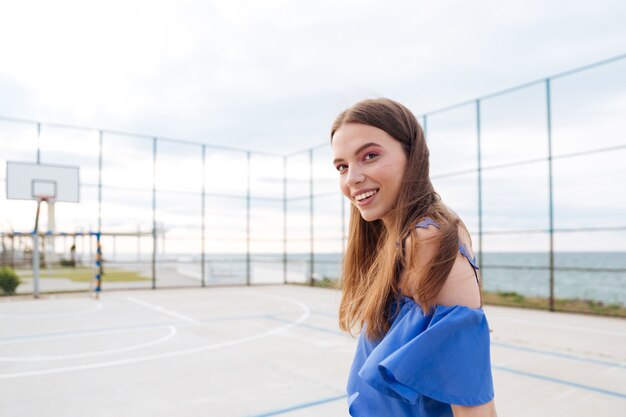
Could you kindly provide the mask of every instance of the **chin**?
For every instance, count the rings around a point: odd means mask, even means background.
[[[366,213],[360,212],[362,219],[368,222],[371,222],[382,219],[380,218],[382,217],[371,213]]]

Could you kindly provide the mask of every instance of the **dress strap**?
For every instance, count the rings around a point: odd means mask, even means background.
[[[429,217],[425,217],[425,218],[417,223],[416,223],[415,227],[418,228],[426,228],[430,225],[432,225],[438,228],[439,228],[439,225],[433,220]]]
[[[459,252],[467,259],[471,266],[473,270],[478,284],[480,289],[480,282],[477,271],[480,269],[476,261],[476,256],[471,257],[469,251],[459,238]],[[440,229],[440,227],[432,218],[428,217],[424,217],[421,221],[417,222],[415,226],[417,228],[428,228],[428,226],[432,225]],[[405,249],[404,240],[400,242],[403,254]],[[483,305],[482,296],[481,292],[480,297],[481,306]],[[399,268],[398,270],[398,277],[399,275]]]
[[[476,260],[475,256],[470,258],[469,252],[465,246],[459,241],[459,250],[462,255],[466,257],[466,258],[472,267],[474,272],[477,283],[479,287],[479,292],[481,286],[477,271],[479,268],[476,262]],[[481,307],[483,306],[483,302],[482,291],[480,293],[480,303]]]
[[[466,247],[465,247],[461,241],[459,241],[459,250],[462,255],[466,257],[473,268],[477,270],[479,268],[476,262],[476,258],[475,256],[470,258],[470,256],[469,252]]]
[[[471,265],[475,270],[479,269],[478,265],[477,265],[475,256],[471,258],[468,249],[463,244],[459,238],[459,250],[461,254],[467,258]],[[428,228],[429,224],[439,228],[439,226],[433,219],[429,217],[425,217],[424,219],[415,224],[415,228]]]

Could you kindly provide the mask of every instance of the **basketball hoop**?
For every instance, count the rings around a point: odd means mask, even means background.
[[[45,202],[49,204],[53,204],[55,201],[55,197],[52,195],[39,195],[34,198],[39,202]]]
[[[70,166],[23,162],[7,161],[7,198],[12,199],[44,201],[49,201],[52,199],[59,202],[71,202],[78,203],[80,190],[79,183],[79,168]]]
[[[37,201],[35,224],[32,234],[33,240],[33,296],[38,299],[39,292],[39,218],[41,202],[45,201],[48,207],[48,230],[54,233],[55,201],[79,203],[79,168],[70,166],[25,162],[7,161],[7,183],[6,190],[8,199],[31,200]],[[51,241],[54,252],[54,236]]]

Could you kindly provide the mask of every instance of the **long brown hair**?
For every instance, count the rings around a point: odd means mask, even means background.
[[[440,226],[435,241],[438,247],[437,253],[429,264],[420,266],[419,280],[407,289],[426,314],[434,307],[436,298],[452,268],[458,249],[458,224],[464,226],[457,215],[443,204],[439,195],[434,189],[429,176],[429,152],[422,129],[415,117],[406,107],[389,99],[381,98],[361,101],[339,114],[332,126],[331,137],[344,123],[360,123],[381,129],[400,142],[408,160],[396,202],[389,216],[392,220],[386,226],[381,220],[365,221],[356,207],[351,207],[348,242],[343,264],[342,276],[339,284],[343,291],[339,314],[340,329],[351,333],[356,324],[361,329],[365,324],[365,334],[372,339],[380,339],[389,330],[393,301],[399,301],[400,295],[397,280],[400,270],[414,265],[408,257],[417,253],[417,240],[415,225],[419,220],[428,216]],[[408,249],[409,256],[405,255],[403,243],[408,236],[412,245]]]

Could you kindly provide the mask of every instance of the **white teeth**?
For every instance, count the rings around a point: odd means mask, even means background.
[[[377,193],[377,190],[371,190],[373,191],[369,191],[356,196],[355,195],[355,199],[358,201],[361,201],[368,197],[369,197]]]

